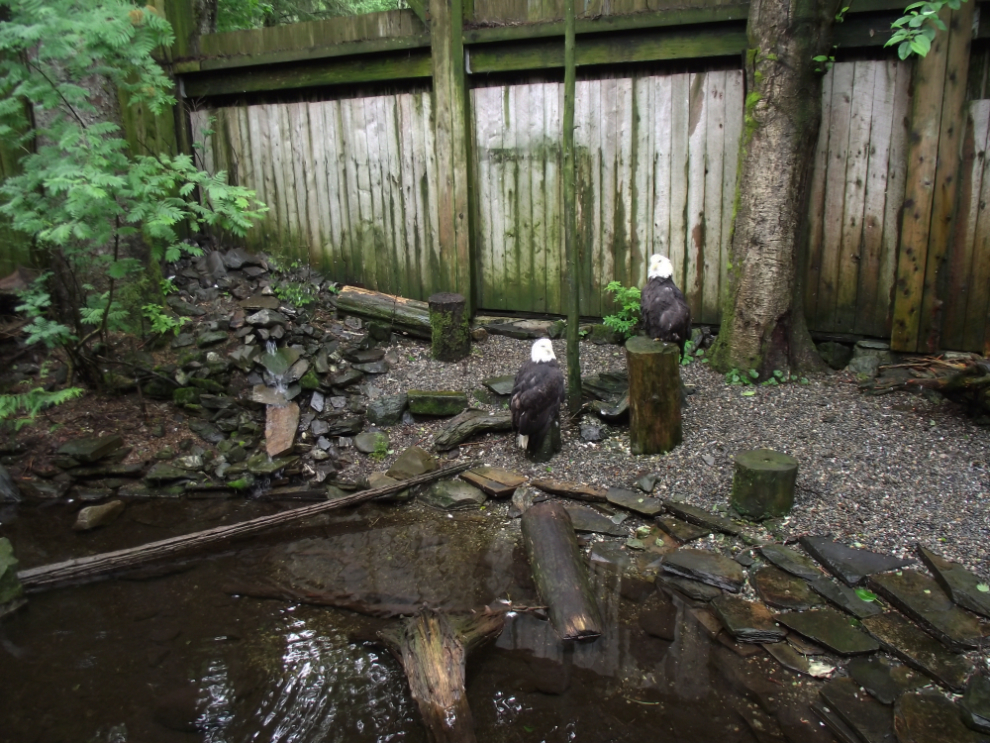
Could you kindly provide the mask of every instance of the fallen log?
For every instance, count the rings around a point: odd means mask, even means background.
[[[340,312],[376,320],[390,325],[397,330],[421,338],[431,340],[432,334],[428,303],[346,285],[335,298],[334,303]]]
[[[89,579],[117,570],[129,568],[162,558],[260,532],[264,530],[363,502],[445,477],[478,466],[481,462],[473,461],[440,469],[387,486],[353,493],[336,499],[235,524],[171,538],[136,547],[61,562],[20,571],[18,577],[26,589],[35,591],[65,583]]]
[[[379,636],[399,659],[407,676],[412,697],[417,702],[431,743],[475,743],[474,722],[465,692],[465,667],[467,654],[482,643],[499,635],[504,627],[505,613],[487,611],[468,617],[452,617],[438,611],[424,607],[419,613],[403,622],[400,626],[379,632]]]
[[[532,486],[547,493],[582,501],[589,502],[608,503],[608,492],[601,488],[583,483],[538,479],[531,482]]]
[[[512,430],[512,424],[511,413],[507,412],[490,413],[484,410],[470,409],[464,411],[451,419],[447,426],[437,436],[434,442],[434,447],[439,451],[445,451],[454,448],[474,435],[487,432],[500,432]]]
[[[601,634],[601,620],[578,545],[570,516],[562,504],[553,500],[535,504],[522,514],[522,529],[523,539],[532,574],[542,603],[546,604],[551,622],[560,637],[565,640],[590,639]]]

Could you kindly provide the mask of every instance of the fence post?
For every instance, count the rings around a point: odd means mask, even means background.
[[[470,233],[467,88],[465,82],[465,62],[463,40],[463,15],[462,0],[429,0],[429,11],[431,22],[431,48],[433,68],[434,128],[438,179],[438,232],[440,255],[439,286],[433,287],[434,291],[442,290],[459,293],[465,297],[468,314],[474,310],[474,303],[470,253]]]
[[[916,61],[913,73],[914,80],[904,207],[902,216],[894,300],[891,345],[893,350],[911,352],[937,350],[941,328],[941,301],[937,289],[943,282],[940,273],[944,266],[955,215],[963,129],[965,122],[964,112],[974,3],[966,2],[956,11],[943,10],[942,17],[949,30],[937,35],[927,56]]]

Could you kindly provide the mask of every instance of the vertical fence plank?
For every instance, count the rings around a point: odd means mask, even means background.
[[[805,315],[809,323],[816,323],[822,269],[826,199],[826,183],[830,162],[830,152],[829,147],[832,111],[832,83],[834,76],[834,68],[824,74],[822,96],[822,117],[815,157],[809,197],[809,231],[806,264],[804,306]]]
[[[547,237],[546,272],[547,301],[565,312],[568,288],[564,247],[562,164],[562,150],[557,144],[563,128],[563,86],[555,84],[547,87],[544,97],[544,125],[546,133],[552,132],[554,145],[546,157],[544,207]],[[582,301],[584,299],[582,286]]]
[[[602,127],[601,132],[601,148],[602,154],[600,196],[601,230],[600,239],[601,261],[601,281],[606,284],[613,279],[623,281],[624,277],[618,274],[615,251],[617,204],[617,165],[619,146],[618,94],[617,81],[613,78],[601,80],[601,94],[600,98]]]
[[[634,132],[631,165],[634,175],[632,197],[634,211],[631,218],[633,243],[631,262],[632,283],[640,287],[645,283],[647,264],[653,241],[653,166],[655,150],[653,116],[655,85],[650,77],[639,77],[633,80],[633,94],[634,98],[633,115]]]
[[[704,204],[705,223],[703,252],[702,311],[698,321],[706,323],[718,322],[721,262],[723,189],[729,187],[725,180],[725,132],[726,102],[725,97],[726,75],[724,71],[708,72],[705,90],[705,106],[707,110],[706,140],[707,165]]]
[[[689,257],[687,250],[689,235],[687,216],[688,186],[689,89],[690,75],[685,73],[672,76],[671,106],[671,167],[670,230],[670,252],[669,257],[673,265],[675,281],[681,289],[687,291],[687,265]]]
[[[351,208],[350,201],[353,193],[348,189],[347,141],[344,134],[344,116],[343,101],[333,101],[324,112],[325,133],[333,149],[329,152],[327,161],[328,197],[334,224],[334,234],[340,236],[334,252],[334,265],[339,267],[341,281],[353,282],[357,275],[352,257],[354,240],[351,222]]]
[[[990,320],[987,315],[990,304],[986,287],[990,285],[990,207],[990,101],[984,100],[970,103],[974,124],[975,149],[985,154],[974,163],[973,183],[966,216],[967,225],[972,225],[972,231],[967,229],[964,239],[971,244],[972,263],[971,282],[966,308],[963,348],[970,350],[981,350],[986,355],[988,351],[986,337],[990,329]]]
[[[327,171],[327,159],[329,147],[324,131],[324,104],[319,102],[307,102],[307,119],[309,126],[309,135],[313,158],[310,168],[312,172],[312,196],[314,200],[311,215],[314,220],[313,231],[317,238],[317,243],[310,246],[311,263],[326,270],[329,265],[328,256],[331,240]]]
[[[632,195],[633,168],[632,155],[632,144],[634,135],[632,85],[632,78],[616,78],[616,120],[618,124],[615,169],[616,186],[613,253],[614,257],[614,276],[625,285],[635,285],[637,278],[633,271],[633,253],[635,208]]]
[[[581,313],[600,316],[601,312],[603,287],[598,287],[595,282],[594,235],[594,223],[596,208],[593,186],[593,174],[596,145],[592,143],[593,122],[591,111],[592,92],[596,89],[593,81],[577,80],[575,88],[575,146],[576,210],[579,265],[579,280],[581,288]],[[555,307],[551,300],[548,292],[548,307]],[[548,282],[551,277],[548,261]],[[553,234],[548,225],[547,234]]]
[[[867,143],[869,150],[869,159],[866,177],[858,281],[856,309],[849,325],[874,336],[883,335],[883,317],[877,317],[874,310],[878,305],[878,293],[883,245],[883,220],[887,191],[887,179],[891,146],[891,136],[893,120],[896,67],[885,61],[871,62],[874,69],[874,87],[870,137]]]
[[[724,141],[724,164],[722,219],[722,234],[720,252],[720,295],[728,285],[729,249],[732,235],[739,162],[742,144],[744,99],[744,79],[741,71],[730,71],[727,75],[725,101],[726,119]],[[721,321],[721,295],[719,305],[719,317]]]
[[[651,254],[656,253],[670,256],[671,248],[671,222],[672,126],[672,76],[663,76],[652,79],[654,90],[655,114],[653,118],[654,128],[653,175],[653,240]]]
[[[705,206],[705,173],[707,166],[707,132],[708,108],[706,98],[706,87],[707,73],[692,73],[690,81],[688,145],[688,172],[686,255],[686,275],[684,291],[693,317],[702,317],[703,300],[704,256],[706,223]]]
[[[612,279],[605,273],[604,262],[602,201],[603,141],[607,134],[603,135],[602,88],[604,81],[600,80],[589,81],[588,136],[591,177],[590,181],[591,225],[591,250],[589,263],[591,267],[591,283],[588,294],[596,300],[599,315],[612,313],[614,305],[610,297],[603,296],[604,288]],[[583,304],[583,311],[591,311],[595,304]]]

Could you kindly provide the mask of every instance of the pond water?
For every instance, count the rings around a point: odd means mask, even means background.
[[[507,598],[518,606],[537,603],[520,542],[519,521],[507,518],[507,506],[452,516],[419,507],[368,504],[344,514],[325,515],[299,526],[240,541],[181,563],[116,579],[31,594],[27,606],[0,621],[0,738],[6,743],[206,741],[210,743],[427,740],[399,662],[376,639],[376,632],[401,620],[323,605],[347,606],[367,612],[411,611],[424,603],[450,611],[469,610]],[[641,582],[622,579],[611,566],[592,562],[591,578],[606,628],[597,641],[578,644],[559,642],[549,623],[529,613],[512,615],[499,639],[468,657],[467,690],[479,741],[625,741],[832,741],[807,706],[817,695],[817,683],[784,670],[762,651],[754,655],[711,638],[695,606]],[[256,501],[188,501],[178,499],[130,503],[122,519],[98,532],[77,533],[70,530],[77,506],[21,507],[0,511],[0,536],[9,536],[23,568],[129,546],[251,518],[285,507]],[[671,641],[650,635],[643,629],[658,612],[674,618]]]

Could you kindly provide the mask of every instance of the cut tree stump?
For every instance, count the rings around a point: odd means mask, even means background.
[[[630,338],[626,343],[627,361],[629,377],[630,449],[634,455],[667,453],[682,442],[680,355],[678,346],[641,336]]]
[[[466,300],[462,295],[448,292],[440,292],[430,296],[428,302],[431,328],[432,356],[435,360],[450,362],[458,361],[468,356],[471,349],[470,344],[471,340],[469,322],[469,318],[466,312]]]
[[[170,538],[136,547],[79,558],[20,571],[17,576],[27,590],[35,591],[61,584],[90,579],[115,571],[135,567],[145,563],[219,543],[227,540],[260,532],[267,529],[366,501],[440,479],[480,465],[479,461],[471,461],[436,470],[383,487],[358,492],[328,501],[213,529]]]
[[[739,453],[735,458],[735,469],[730,503],[741,514],[759,520],[783,516],[790,512],[793,505],[798,463],[793,457],[768,449],[758,449]]]
[[[532,505],[522,516],[522,529],[523,539],[532,574],[542,602],[547,605],[550,620],[558,634],[564,640],[590,639],[600,635],[602,624],[570,517],[563,505],[553,500]]]
[[[403,622],[400,626],[379,632],[379,636],[399,659],[409,682],[411,694],[419,708],[431,743],[472,743],[476,740],[473,721],[465,690],[466,655],[477,646],[501,633],[505,620],[504,612],[482,612],[466,618],[452,617],[438,611],[424,607],[419,613]]]
[[[428,303],[386,294],[346,285],[335,298],[334,303],[341,313],[364,317],[389,324],[396,330],[421,338],[430,339],[432,334]]]

